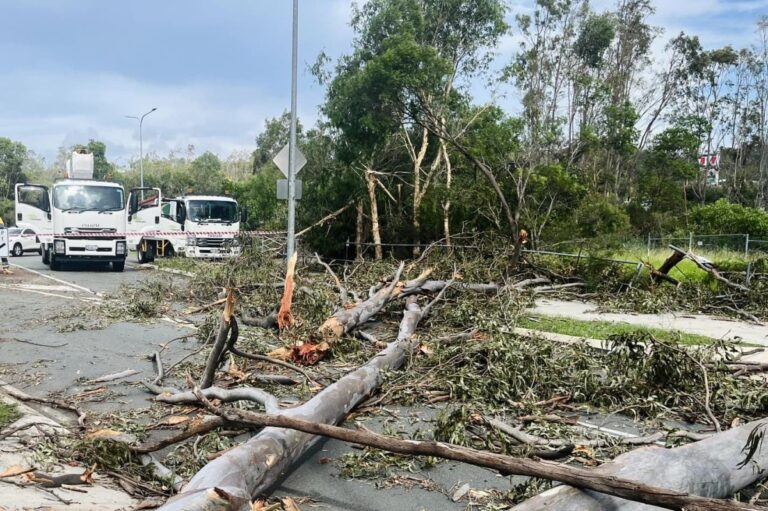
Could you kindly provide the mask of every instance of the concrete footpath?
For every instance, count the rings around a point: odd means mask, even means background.
[[[0,487],[0,510],[9,511],[33,510],[102,511],[132,510],[138,502],[113,484],[108,478],[99,476],[97,469],[94,479],[94,483],[90,485],[78,485],[75,490],[64,488],[45,489],[28,483],[23,475],[3,478]],[[43,469],[35,460],[29,446],[47,435],[68,435],[70,431],[57,421],[41,411],[36,410],[2,392],[3,386],[0,381],[0,401],[7,404],[14,404],[21,417],[13,423],[5,427],[2,431],[9,431],[32,424],[35,426],[22,429],[0,441],[0,473],[15,469],[25,470],[34,469],[55,476],[66,474],[82,474],[86,467],[76,467],[59,464]]]
[[[536,314],[565,317],[579,320],[592,321],[604,321],[618,323],[624,323],[646,327],[678,331],[705,336],[717,339],[736,340],[757,345],[768,346],[768,327],[742,321],[720,318],[699,314],[677,313],[644,314],[628,313],[606,313],[597,311],[598,305],[594,303],[545,299],[539,299],[529,311]]]

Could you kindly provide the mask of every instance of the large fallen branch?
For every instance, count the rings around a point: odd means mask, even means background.
[[[317,441],[317,437],[299,431],[268,427],[245,443],[228,451],[202,468],[190,481],[180,494],[167,502],[161,509],[165,511],[198,510],[243,510],[252,497],[267,490]],[[442,294],[422,310],[414,299],[408,300],[397,338],[366,364],[346,375],[300,406],[280,411],[283,415],[318,423],[335,424],[343,420],[354,407],[364,400],[380,386],[385,371],[399,368],[419,345],[413,338],[413,334],[420,320],[428,314],[432,305],[441,298]]]
[[[319,333],[327,339],[334,338],[338,338],[350,332],[355,328],[363,324],[370,319],[384,307],[393,297],[396,288],[404,265],[401,263],[390,284],[377,291],[368,299],[348,309],[342,307],[330,318],[324,322],[319,329]]]
[[[755,452],[751,463],[740,465],[745,456],[743,451],[754,428],[760,424],[768,424],[768,418],[710,436],[695,443],[671,449],[652,447],[641,448],[624,454],[592,471],[596,476],[631,479],[639,484],[662,486],[676,492],[688,492],[711,498],[726,498],[765,476],[763,470],[768,462],[768,446],[762,446]],[[573,487],[561,486],[545,492],[515,507],[516,511],[541,511],[545,510],[572,511],[646,511],[654,508],[609,495],[594,488],[583,486],[586,490]],[[728,509],[756,509],[740,503],[735,503]],[[686,510],[711,509],[691,504]],[[659,503],[648,502],[656,506],[663,507]]]
[[[289,428],[406,455],[434,456],[498,470],[503,473],[537,477],[558,481],[603,493],[630,499],[636,503],[643,503],[675,510],[720,511],[759,510],[754,506],[738,502],[708,498],[689,493],[641,483],[631,478],[620,478],[600,473],[599,469],[586,469],[549,462],[517,458],[441,442],[408,440],[375,433],[364,429],[354,430],[305,420],[285,415],[266,415],[228,407],[215,407],[196,389],[201,398],[212,412],[218,414],[227,420],[249,424],[253,426]],[[549,504],[545,509],[561,511],[566,508]],[[592,510],[597,508],[582,505],[579,510]]]

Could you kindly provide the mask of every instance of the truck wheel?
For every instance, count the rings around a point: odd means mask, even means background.
[[[147,250],[142,252],[141,248],[142,244],[139,244],[137,248],[137,257],[140,264],[150,263],[154,261],[155,257],[155,252],[154,245],[150,244],[147,245]]]
[[[60,271],[62,268],[62,264],[55,255],[56,254],[50,254],[50,266],[51,270],[56,271]]]
[[[123,272],[124,270],[125,265],[125,261],[113,261],[112,264],[112,270],[115,272]]]
[[[43,264],[48,265],[50,265],[50,253],[48,248],[41,248],[42,260]]]
[[[19,257],[23,255],[23,249],[20,243],[16,243],[13,248],[12,255],[15,257]]]

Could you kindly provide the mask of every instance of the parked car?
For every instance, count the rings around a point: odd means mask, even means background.
[[[29,228],[25,228],[11,227],[8,234],[9,238],[9,246],[11,255],[16,257],[21,256],[25,253],[31,252],[40,253],[40,244],[35,232]]]

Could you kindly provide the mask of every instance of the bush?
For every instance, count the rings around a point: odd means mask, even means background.
[[[696,232],[703,234],[748,234],[753,237],[760,238],[768,238],[768,212],[758,209],[731,203],[724,199],[720,199],[714,203],[694,209],[691,215],[691,219],[695,227]]]
[[[584,199],[575,212],[575,217],[579,234],[585,238],[611,237],[620,236],[628,233],[630,229],[630,219],[625,209],[605,197],[597,195],[590,195]]]

